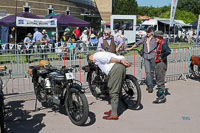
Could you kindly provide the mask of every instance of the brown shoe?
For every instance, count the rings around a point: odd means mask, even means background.
[[[105,115],[111,115],[112,111],[112,110],[107,111],[109,112],[104,112]]]
[[[118,115],[113,115],[115,116],[110,115],[108,116],[104,116],[103,119],[108,120],[118,120],[119,119]]]

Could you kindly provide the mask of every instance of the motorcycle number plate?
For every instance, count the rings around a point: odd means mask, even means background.
[[[66,74],[66,79],[69,80],[74,79],[74,77],[73,73],[66,73],[65,76]]]

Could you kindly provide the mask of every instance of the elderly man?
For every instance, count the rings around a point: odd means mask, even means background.
[[[123,44],[123,40],[119,39],[121,38],[111,36],[111,33],[109,28],[108,28],[104,30],[104,37],[101,37],[99,40],[98,47],[97,45],[97,50],[102,51],[107,51],[113,53],[117,53],[119,49],[122,45]]]
[[[155,59],[157,44],[153,36],[154,28],[152,27],[148,27],[147,31],[145,32],[147,32],[147,36],[143,37],[140,41],[136,42],[131,48],[127,48],[126,50],[130,50],[137,47],[141,44],[143,44],[143,49],[144,53],[143,58],[144,56],[144,61],[146,76],[147,91],[150,93],[154,92],[153,91],[153,81],[154,75],[155,63]]]
[[[104,116],[103,119],[110,120],[117,120],[118,118],[117,110],[118,108],[119,97],[122,87],[123,82],[125,78],[126,71],[125,66],[130,66],[130,63],[126,61],[124,57],[122,56],[118,56],[115,54],[108,52],[98,52],[89,56],[89,60],[95,63],[102,71],[103,72],[109,77],[108,83],[107,85],[109,89],[109,95],[111,99],[111,110],[107,112],[105,112],[103,113],[109,116]]]
[[[154,35],[155,39],[158,44],[156,55],[155,62],[156,62],[155,71],[157,87],[158,92],[157,90],[157,96],[158,98],[154,101],[152,102],[156,104],[157,104],[166,102],[165,91],[166,91],[165,84],[165,76],[167,69],[167,56],[171,53],[171,49],[168,46],[167,42],[165,40],[164,42],[163,36],[163,32],[161,31],[156,31]]]

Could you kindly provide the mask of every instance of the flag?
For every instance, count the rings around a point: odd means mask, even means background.
[[[170,27],[173,27],[175,14],[177,6],[178,0],[172,0],[171,7],[170,21]]]
[[[197,32],[196,45],[197,46],[199,36],[200,24],[200,14],[198,20]]]

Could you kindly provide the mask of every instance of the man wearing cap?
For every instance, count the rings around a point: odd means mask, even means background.
[[[94,35],[96,34],[91,34],[90,37],[89,41],[90,45],[94,48],[91,49],[95,49],[94,46],[96,47],[98,42],[98,40],[96,36]]]
[[[165,84],[165,76],[167,69],[167,56],[171,53],[171,49],[168,47],[167,40],[166,42],[163,38],[163,33],[162,31],[158,31],[156,32],[155,32],[154,36],[156,41],[158,45],[156,53],[155,62],[156,62],[155,71],[157,87],[158,87],[157,90],[158,90],[157,93],[157,98],[153,103],[157,104],[166,102],[166,96],[165,98],[166,93],[167,89],[166,91]]]
[[[155,60],[157,44],[153,36],[154,28],[152,27],[148,27],[146,33],[147,31],[147,36],[144,37],[133,45],[131,48],[127,48],[126,50],[130,50],[137,47],[141,44],[143,44],[143,48],[142,48],[144,53],[143,55],[144,59],[144,63],[145,67],[146,77],[147,91],[150,93],[154,92],[153,91],[153,82],[154,76],[155,64]]]
[[[31,39],[32,35],[33,34],[29,33],[28,32],[27,37],[24,38],[24,43],[26,51],[25,49],[25,53],[26,52],[25,54],[29,54],[31,53],[30,47],[32,44],[32,40]],[[26,58],[27,62],[30,62],[30,55],[27,55]]]
[[[79,39],[84,43],[81,47],[84,47],[88,48],[89,41],[88,43],[88,37],[87,30],[84,30],[82,33],[82,34]],[[83,49],[82,48],[82,50],[83,50]]]
[[[41,53],[47,53],[47,48],[48,44],[50,41],[50,40],[45,29],[43,29],[42,32],[42,37],[40,38],[41,48]],[[42,57],[41,55],[42,59],[47,59],[47,55],[45,54],[46,55],[42,54]]]
[[[117,53],[119,49],[122,45],[123,44],[123,40],[119,39],[121,38],[111,36],[111,33],[109,28],[108,28],[104,30],[104,36],[100,38],[98,43],[97,50],[102,51],[107,51],[113,53]]]

